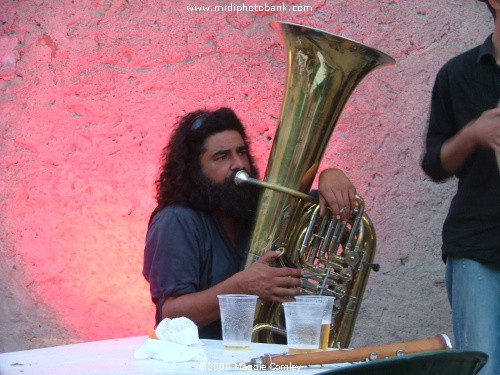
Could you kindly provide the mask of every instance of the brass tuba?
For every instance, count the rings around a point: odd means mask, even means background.
[[[395,63],[392,58],[381,52],[354,41],[311,28],[282,22],[273,22],[272,26],[280,33],[286,45],[288,56],[288,78],[280,118],[264,180],[260,181],[250,178],[243,172],[234,179],[237,184],[252,183],[266,187],[261,195],[244,268],[248,267],[269,249],[285,248],[284,255],[279,258],[282,266],[303,267],[305,274],[303,281],[304,294],[334,295],[336,299],[330,330],[329,347],[348,347],[370,270],[376,266],[372,264],[375,252],[375,233],[372,223],[364,210],[364,201],[357,196],[358,206],[345,224],[329,217],[320,218],[317,200],[308,195],[326,147],[345,103],[358,83],[372,70],[380,66]],[[281,304],[259,301],[255,317],[254,341],[265,342],[274,342],[275,333],[285,334],[282,308]]]

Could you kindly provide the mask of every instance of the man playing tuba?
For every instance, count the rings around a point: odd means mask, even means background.
[[[221,329],[217,295],[229,293],[258,295],[264,301],[281,302],[300,293],[302,270],[294,268],[276,268],[269,265],[280,253],[276,251],[269,251],[249,267],[240,272],[260,191],[250,184],[238,188],[234,183],[234,173],[244,169],[252,178],[257,176],[243,125],[233,111],[226,107],[213,111],[201,110],[189,113],[179,119],[169,143],[163,153],[163,163],[159,179],[156,181],[158,205],[151,215],[146,238],[143,274],[150,284],[151,297],[156,307],[156,325],[164,318],[187,317],[198,325],[200,338],[221,339]],[[337,169],[327,169],[320,174],[318,189],[319,199],[323,213],[328,206],[337,218],[346,220],[349,213],[356,206],[355,188],[343,172]]]

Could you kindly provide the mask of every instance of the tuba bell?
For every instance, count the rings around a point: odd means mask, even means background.
[[[329,347],[348,347],[371,267],[376,270],[373,263],[376,239],[372,222],[364,210],[364,200],[357,196],[358,205],[346,224],[329,216],[320,217],[318,201],[308,195],[330,137],[345,104],[358,83],[371,71],[379,66],[393,64],[394,60],[390,56],[360,43],[315,29],[289,23],[275,22],[271,26],[282,35],[288,54],[288,78],[278,126],[264,180],[260,181],[248,177],[244,172],[237,175],[235,179],[236,184],[251,183],[265,187],[261,194],[244,268],[248,267],[269,249],[284,249],[284,254],[279,259],[281,266],[301,267],[304,271],[302,290],[304,294],[330,295],[336,297],[330,330]],[[253,341],[274,343],[276,334],[286,335],[282,305],[259,300],[255,317]]]

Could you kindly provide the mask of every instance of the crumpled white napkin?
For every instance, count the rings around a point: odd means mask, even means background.
[[[158,325],[155,332],[158,339],[154,339],[148,338],[134,353],[135,359],[158,359],[167,362],[206,361],[207,359],[204,349],[202,347],[203,343],[199,339],[197,326],[190,319],[183,317],[173,319],[165,318]]]

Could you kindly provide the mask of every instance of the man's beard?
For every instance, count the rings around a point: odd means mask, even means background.
[[[237,186],[234,181],[234,177],[237,171],[236,171],[221,184],[214,182],[210,179],[200,172],[198,182],[199,195],[203,201],[203,205],[206,211],[212,212],[219,211],[224,215],[235,220],[245,222],[251,222],[254,217],[260,193],[260,188],[256,186],[248,184],[241,186]]]

